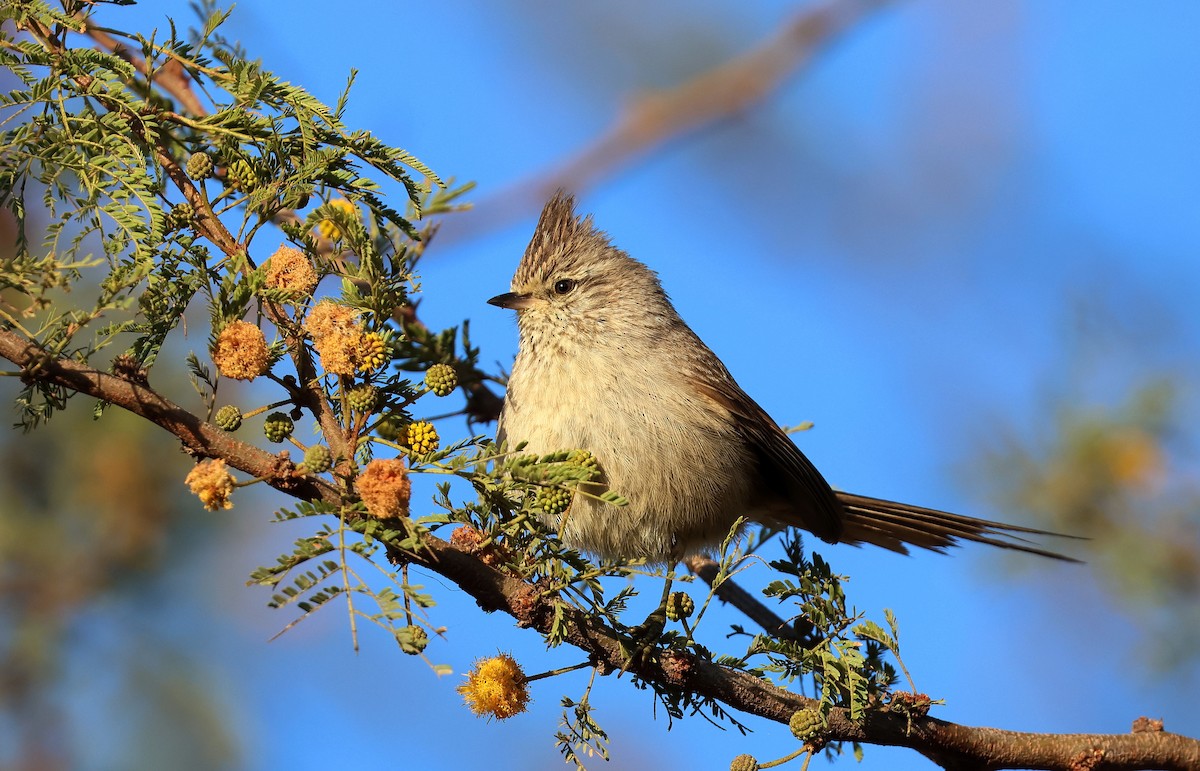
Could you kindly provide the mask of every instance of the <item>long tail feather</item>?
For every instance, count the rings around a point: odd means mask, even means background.
[[[964,541],[971,541],[1069,562],[1081,562],[1076,559],[1038,547],[1034,541],[1019,534],[1074,538],[1053,532],[963,516],[937,510],[841,492],[836,492],[845,512],[843,532],[839,541],[853,544],[868,543],[907,555],[909,545],[941,552]]]

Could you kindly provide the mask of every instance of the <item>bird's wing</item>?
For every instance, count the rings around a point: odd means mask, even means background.
[[[758,466],[762,500],[780,499],[780,505],[769,506],[775,513],[775,521],[767,523],[802,527],[828,542],[837,542],[843,532],[842,508],[833,490],[815,467],[761,407],[748,396],[726,372],[723,377],[698,379],[695,384],[702,394],[728,411],[734,419],[736,430]]]

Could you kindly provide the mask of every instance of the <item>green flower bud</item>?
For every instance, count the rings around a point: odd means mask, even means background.
[[[825,721],[818,709],[805,708],[796,711],[789,720],[789,728],[794,736],[801,741],[810,742],[818,738],[825,726]]]
[[[195,216],[194,208],[187,201],[174,205],[167,217],[167,226],[171,229],[181,229],[190,226]]]
[[[310,447],[306,450],[302,466],[305,471],[315,474],[323,473],[329,470],[332,465],[332,456],[328,447],[318,444]]]
[[[252,192],[258,185],[258,179],[254,169],[249,162],[243,159],[238,159],[227,167],[226,183],[233,189],[248,193]]]
[[[426,384],[435,395],[442,397],[450,395],[457,386],[458,382],[456,371],[449,365],[440,363],[432,365],[426,372],[424,380]]]
[[[269,441],[276,443],[281,443],[292,434],[294,428],[294,424],[291,418],[286,414],[279,412],[272,412],[267,417],[264,424],[264,431]]]
[[[235,431],[241,426],[243,418],[239,407],[235,405],[229,404],[221,407],[215,414],[215,422],[217,426],[226,431],[230,432]]]
[[[599,465],[594,455],[590,451],[579,449],[571,451],[568,455],[567,461],[575,465],[580,466],[592,472],[591,478],[596,479],[599,475]]]
[[[756,758],[748,754],[743,754],[734,758],[730,765],[730,771],[759,771],[760,766]]]
[[[690,596],[683,592],[672,592],[668,598],[665,610],[668,619],[676,621],[690,617],[693,613],[695,609],[695,605],[694,601]]]
[[[207,152],[195,152],[190,155],[186,163],[186,172],[189,178],[199,181],[206,179],[212,176],[214,165],[212,158]]]
[[[427,632],[421,627],[413,625],[409,625],[398,630],[396,636],[402,651],[407,654],[412,655],[418,655],[427,647],[429,640]]]
[[[369,414],[375,410],[378,400],[378,391],[374,386],[368,385],[363,385],[351,389],[347,394],[347,400],[351,408],[356,411],[365,414]]]
[[[572,500],[572,493],[564,489],[552,487],[540,487],[537,496],[537,505],[541,510],[550,515],[560,515],[566,511]]]

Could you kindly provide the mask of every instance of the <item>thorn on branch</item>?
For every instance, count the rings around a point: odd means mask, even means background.
[[[1156,733],[1164,731],[1164,721],[1161,719],[1153,719],[1145,716],[1141,716],[1134,720],[1132,727],[1132,733]]]

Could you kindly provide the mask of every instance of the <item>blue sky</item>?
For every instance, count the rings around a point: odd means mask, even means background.
[[[1102,297],[1119,313],[1162,318],[1168,331],[1127,361],[1128,374],[1193,360],[1200,334],[1194,307],[1200,286],[1199,144],[1200,6],[1193,2],[956,2],[928,0],[883,9],[757,110],[670,145],[581,194],[581,204],[617,244],[658,271],[682,315],[724,360],[744,388],[782,423],[816,422],[796,440],[832,483],[848,490],[1006,519],[963,485],[962,469],[998,417],[1029,426],[1046,391],[1064,379],[1063,347],[1073,299]],[[479,199],[556,165],[604,131],[633,93],[674,84],[756,44],[789,18],[790,2],[664,2],[649,11],[631,0],[592,5],[531,0],[494,3],[269,3],[246,0],[224,30],[273,70],[327,100],[335,99],[352,67],[360,71],[347,120],[411,151],[444,176],[479,182]],[[561,695],[578,697],[585,681],[573,675],[536,684],[532,712],[501,724],[478,721],[460,704],[456,677],[437,679],[421,661],[400,655],[384,636],[366,635],[359,655],[350,649],[344,614],[332,611],[273,642],[265,642],[285,622],[243,578],[295,535],[267,525],[270,500],[225,514],[230,535],[190,566],[227,579],[219,595],[202,599],[205,631],[182,626],[161,634],[203,640],[194,660],[218,691],[250,767],[559,768],[553,741]],[[1168,730],[1200,735],[1200,720],[1179,681],[1157,678],[1136,665],[1137,622],[1114,607],[1090,568],[1037,563],[1015,576],[983,548],[909,558],[838,546],[820,550],[850,581],[851,600],[876,619],[887,606],[899,616],[905,660],[921,689],[948,702],[934,714],[958,722],[1024,730],[1122,732],[1141,714],[1166,718]],[[423,319],[434,328],[469,319],[485,360],[509,364],[517,341],[511,316],[483,303],[506,288],[537,214],[478,237],[437,245],[424,265]],[[749,739],[690,718],[668,729],[647,695],[609,677],[594,693],[598,719],[612,734],[616,768],[721,768],[742,751],[771,759],[791,750],[786,728],[751,719]],[[576,662],[571,651],[549,651],[505,617],[482,617],[457,589],[429,576],[449,638],[430,645],[429,657],[465,673],[474,657],[511,649],[532,672]],[[101,11],[101,20],[123,29],[192,19],[185,3],[172,0]],[[868,748],[863,769],[933,767],[912,752]],[[1098,403],[1117,398],[1120,377],[1094,388]],[[731,613],[707,627],[712,647],[719,647]]]

